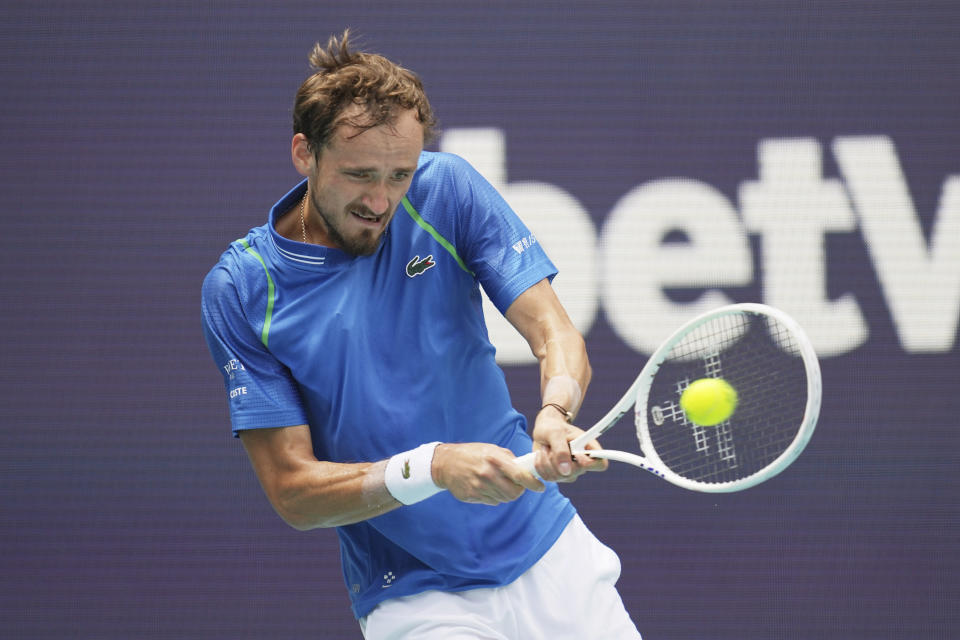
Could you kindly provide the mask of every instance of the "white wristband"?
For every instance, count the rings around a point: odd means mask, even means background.
[[[416,503],[434,495],[443,490],[434,483],[432,476],[432,461],[435,448],[441,443],[437,442],[431,442],[408,451],[397,454],[390,458],[387,464],[384,475],[384,482],[387,489],[392,496],[404,505],[408,505]]]

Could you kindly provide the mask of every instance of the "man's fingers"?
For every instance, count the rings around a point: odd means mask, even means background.
[[[573,471],[573,457],[570,450],[568,441],[564,434],[558,434],[550,440],[550,456],[551,464],[559,475],[565,477],[570,475]]]
[[[564,443],[564,448],[566,448],[566,458],[569,462],[561,459],[561,464],[564,463],[569,466],[561,470],[560,464],[557,463],[558,456],[548,447],[542,447],[537,450],[535,466],[539,475],[543,480],[553,482],[562,482],[568,479],[573,473],[575,468],[573,457],[569,452],[569,448]]]
[[[525,471],[522,475],[518,484],[525,489],[537,492],[543,492],[545,489],[545,485],[531,473]]]
[[[538,492],[544,491],[545,487],[542,482],[531,473],[517,464],[511,459],[503,468],[503,473],[509,481],[521,489],[515,496],[510,499],[516,499],[523,490],[530,490]]]
[[[546,487],[528,471],[516,463],[514,453],[508,449],[487,443],[459,443],[438,446],[434,456],[434,473],[438,485],[449,490],[453,496],[464,502],[494,505],[514,500],[520,497],[525,490],[543,491]]]
[[[589,471],[605,471],[609,465],[609,461],[603,458],[595,458],[587,454],[577,454],[576,459],[577,463],[583,468]],[[585,445],[584,449],[588,452],[592,450],[601,450],[602,447],[597,440],[593,440]]]

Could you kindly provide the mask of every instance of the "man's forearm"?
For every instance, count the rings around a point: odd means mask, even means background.
[[[387,513],[402,505],[388,491],[384,482],[384,471],[387,464],[386,460],[374,463],[344,464],[317,461],[290,475],[271,490],[264,487],[276,511],[288,524],[299,530],[348,525]]]

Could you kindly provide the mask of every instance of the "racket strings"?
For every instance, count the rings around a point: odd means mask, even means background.
[[[806,372],[800,349],[789,328],[773,318],[744,313],[737,313],[712,318],[692,331],[673,347],[655,375],[650,389],[643,424],[638,414],[638,435],[645,428],[654,453],[669,470],[691,480],[712,483],[740,480],[761,471],[779,458],[793,442],[803,422],[807,398]],[[691,422],[679,406],[679,398],[686,386],[698,378],[723,378],[737,390],[739,401],[735,412],[729,419],[715,426],[699,426]]]

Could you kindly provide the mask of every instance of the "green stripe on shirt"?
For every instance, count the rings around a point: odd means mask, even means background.
[[[251,247],[245,239],[241,239],[240,241],[246,251],[252,255],[260,262],[264,269],[268,284],[268,297],[265,318],[261,334],[261,341],[266,348],[268,344],[269,333],[275,301],[275,285],[265,262],[259,253]]]
[[[454,258],[461,269],[473,276],[475,275],[467,266],[458,254],[454,246],[420,215],[405,195],[401,201],[408,214],[418,225],[426,231]]]

